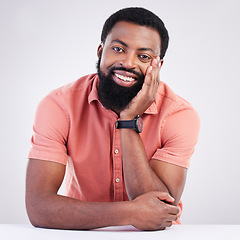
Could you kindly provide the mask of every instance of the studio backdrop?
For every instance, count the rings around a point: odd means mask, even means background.
[[[159,16],[165,23],[170,35],[170,43],[160,75],[162,81],[166,83],[178,94],[190,102],[199,114],[201,121],[201,129],[198,143],[191,161],[186,184],[182,199],[184,205],[182,219],[182,224],[240,224],[240,209],[239,205],[240,193],[240,156],[239,138],[240,132],[240,94],[239,53],[240,47],[239,14],[240,2],[232,0],[174,0],[170,1],[164,0],[133,1],[125,0],[120,1],[40,0],[0,0],[0,27],[1,31],[0,46],[0,73],[1,78],[0,93],[1,114],[0,121],[1,130],[0,147],[1,164],[0,171],[0,223],[28,223],[25,207],[25,178],[33,121],[36,108],[39,101],[52,90],[73,81],[86,74],[96,72],[97,48],[99,43],[102,26],[108,16],[119,9],[130,6],[141,6],[149,9]]]

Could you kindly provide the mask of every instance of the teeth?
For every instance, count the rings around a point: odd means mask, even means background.
[[[135,80],[135,79],[131,77],[127,77],[120,75],[116,73],[114,74],[120,79],[124,81],[130,82]]]

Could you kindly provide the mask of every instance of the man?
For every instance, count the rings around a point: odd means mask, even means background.
[[[180,212],[182,205],[180,200],[184,187],[190,158],[196,145],[199,129],[199,120],[198,116],[189,103],[178,96],[164,83],[160,81],[159,74],[168,45],[168,33],[162,21],[154,13],[142,8],[127,8],[119,11],[108,18],[103,27],[100,44],[97,51],[99,59],[97,64],[98,74],[92,74],[81,78],[73,83],[55,90],[42,100],[38,107],[34,124],[34,133],[32,139],[32,148],[29,154],[29,161],[26,182],[26,205],[29,218],[33,225],[39,227],[67,229],[89,229],[117,225],[132,225],[141,230],[161,230],[171,226],[173,222],[179,223]],[[57,194],[63,180],[66,168],[66,196],[61,196]]]

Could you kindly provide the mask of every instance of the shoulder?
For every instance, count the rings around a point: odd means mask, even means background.
[[[77,80],[76,81],[53,90],[49,93],[39,102],[37,110],[43,114],[44,115],[49,114],[47,115],[52,115],[57,116],[55,113],[60,111],[64,113],[68,119],[69,117],[69,112],[73,105],[82,100],[87,99],[89,94],[91,91],[94,80],[98,81],[97,80],[96,74],[92,74],[81,77]]]
[[[84,76],[73,82],[58,88],[52,91],[50,94],[55,95],[66,95],[72,94],[77,92],[81,92],[87,89],[90,89],[91,91],[91,87],[95,79],[96,81],[97,77],[97,74],[90,74],[85,76]]]
[[[162,81],[158,90],[157,99],[157,104],[160,105],[162,106],[160,107],[166,107],[182,108],[192,108],[191,104],[188,101],[181,97],[172,90],[166,83],[163,82]]]
[[[197,113],[191,104],[186,100],[174,92],[166,83],[162,82],[161,81],[160,87],[159,87],[156,99],[156,103],[158,111],[161,117],[161,119],[165,119],[177,112],[185,110],[190,110],[193,114],[197,115]]]
[[[195,145],[199,134],[200,126],[200,120],[199,116],[197,112],[189,102],[175,93],[173,91],[167,84],[163,83],[162,82],[162,86],[159,91],[158,105],[160,102],[160,112],[162,115],[162,139],[164,143],[169,142],[178,142],[178,146],[186,144]]]
[[[88,97],[93,87],[93,86],[97,85],[97,83],[93,84],[93,83],[98,81],[98,79],[97,74],[91,74],[82,77],[75,81],[71,83],[65,85],[53,90],[43,98],[40,104],[46,102],[53,102],[60,107],[64,109],[69,107],[76,103],[77,102],[87,100]]]
[[[189,134],[195,138],[198,136],[200,127],[200,120],[199,116],[197,112],[189,102],[175,93],[166,83],[162,82],[159,88],[157,97],[156,102],[158,109],[159,114],[162,120],[161,128],[162,136],[165,136],[165,139],[169,139],[171,135],[171,137],[178,135],[184,135]]]

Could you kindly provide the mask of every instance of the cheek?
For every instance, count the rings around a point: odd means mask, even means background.
[[[141,72],[141,75],[142,73],[145,77],[148,67],[151,65],[149,64],[146,64],[139,66],[139,68]]]
[[[148,67],[146,67],[143,69],[143,73],[145,77]],[[150,66],[150,65],[149,64],[149,66]]]
[[[108,68],[115,64],[117,61],[116,57],[112,56],[112,54],[110,54],[106,51],[103,51],[102,53],[100,67],[103,72],[106,72]]]

